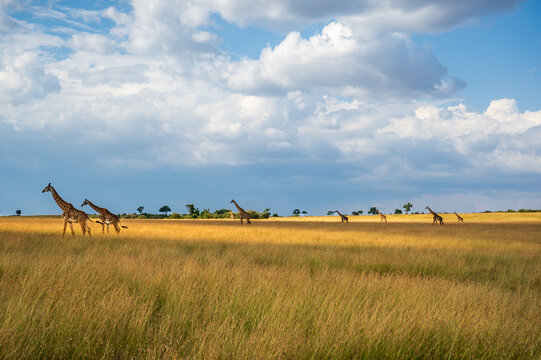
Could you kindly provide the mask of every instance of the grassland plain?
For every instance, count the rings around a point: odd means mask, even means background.
[[[122,220],[130,229],[103,236],[99,225],[92,224],[93,238],[77,236],[61,238],[62,221],[58,218],[0,217],[0,359],[69,358],[160,359],[285,358],[325,358],[338,359],[361,358],[539,359],[541,355],[541,214],[515,214],[464,214],[465,225],[458,225],[453,215],[444,215],[445,227],[432,226],[430,215],[388,215],[389,224],[380,224],[378,216],[351,216],[349,225],[339,223],[337,217],[255,220],[251,226],[240,226],[237,220]]]

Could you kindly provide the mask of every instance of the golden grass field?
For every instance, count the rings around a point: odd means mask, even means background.
[[[458,226],[454,215],[443,215],[446,226],[432,226],[431,215],[388,215],[389,224],[380,224],[377,216],[351,216],[349,225],[340,223],[338,217],[286,218],[253,221],[252,226],[241,226],[237,220],[122,220],[130,229],[102,236],[99,224],[91,224],[93,238],[82,237],[79,225],[75,225],[76,237],[61,237],[61,218],[19,217],[0,217],[0,359],[75,358],[154,359],[306,359],[388,358],[393,359],[541,359],[541,213],[487,214],[464,214],[465,224]]]

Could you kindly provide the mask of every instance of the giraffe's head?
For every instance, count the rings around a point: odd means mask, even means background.
[[[49,192],[53,189],[51,185],[51,183],[49,183],[42,191],[42,193]]]
[[[84,202],[81,204],[81,208],[82,207],[89,204],[89,201],[85,198]]]
[[[425,209],[429,209],[429,207],[427,205]]]
[[[235,201],[233,198],[230,202],[230,203],[234,203]]]

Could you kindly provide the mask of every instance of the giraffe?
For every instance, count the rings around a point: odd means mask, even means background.
[[[454,213],[457,217],[457,222],[459,223],[463,223],[463,221],[464,221],[462,217],[460,216],[455,212]]]
[[[383,220],[386,224],[387,222],[386,216],[379,211],[379,209],[376,209],[376,210],[380,216],[380,222],[383,222]]]
[[[115,228],[118,235],[120,231],[120,227],[127,229],[127,226],[120,225],[120,220],[118,216],[110,212],[108,209],[97,206],[87,199],[81,204],[81,207],[88,205],[100,214],[100,221],[96,221],[102,226],[102,233],[104,233],[105,226],[107,226],[107,231],[109,234],[109,225],[112,224]]]
[[[229,209],[230,217],[232,219],[236,218],[235,217],[235,216],[231,209]]]
[[[243,219],[246,219],[247,223],[247,224],[251,224],[250,219],[250,214],[240,207],[235,200],[231,200],[230,203],[234,203],[234,204],[237,208],[239,212],[239,216],[241,221],[241,224],[243,224]]]
[[[433,225],[438,223],[438,221],[440,225],[444,225],[443,220],[443,219],[440,215],[433,211],[427,206],[426,209],[428,209],[433,216]]]
[[[342,214],[337,210],[334,211],[341,217],[341,221],[343,224],[344,220],[347,224],[348,222],[348,217]]]
[[[62,199],[51,184],[50,182],[42,191],[42,193],[51,192],[53,198],[57,204],[61,209],[63,211],[62,216],[63,216],[64,224],[62,236],[66,235],[65,234],[68,223],[73,237],[75,234],[73,228],[73,223],[79,223],[81,227],[83,235],[83,237],[88,230],[89,237],[91,237],[91,230],[87,223],[87,220],[92,221],[85,212],[77,209],[71,204]]]

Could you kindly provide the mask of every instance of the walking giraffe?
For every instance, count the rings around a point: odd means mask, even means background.
[[[235,217],[235,216],[231,209],[229,209],[230,217],[232,219],[236,218]]]
[[[464,221],[462,217],[460,216],[455,212],[454,213],[457,217],[457,222],[459,223],[463,223],[463,221]]]
[[[444,225],[443,220],[443,219],[440,215],[433,211],[427,206],[426,209],[428,209],[433,216],[433,225],[438,223],[438,221],[440,225]]]
[[[348,223],[348,217],[342,214],[337,210],[334,211],[340,216],[342,224],[345,220],[346,223]]]
[[[127,226],[120,225],[120,220],[118,216],[112,213],[106,208],[99,207],[87,199],[85,199],[81,206],[89,205],[93,209],[100,214],[100,221],[96,221],[102,226],[102,233],[104,233],[105,226],[107,226],[107,231],[109,234],[109,225],[113,225],[118,235],[120,231],[120,227],[127,229]]]
[[[377,212],[380,216],[380,222],[384,222],[387,223],[387,221],[386,216],[379,211],[379,209],[376,209]]]
[[[65,234],[68,223],[73,237],[75,235],[73,227],[73,223],[79,223],[82,230],[83,237],[88,230],[89,237],[91,237],[91,229],[87,224],[87,220],[92,221],[84,211],[76,209],[72,204],[67,202],[61,198],[50,182],[42,191],[42,193],[51,192],[53,198],[57,204],[63,212],[62,214],[64,222],[64,224],[62,236],[66,235]]]
[[[231,200],[230,203],[234,203],[234,204],[237,208],[239,212],[239,216],[241,221],[241,224],[243,224],[243,219],[246,219],[247,223],[247,224],[251,224],[250,219],[250,214],[240,207],[235,200]]]

